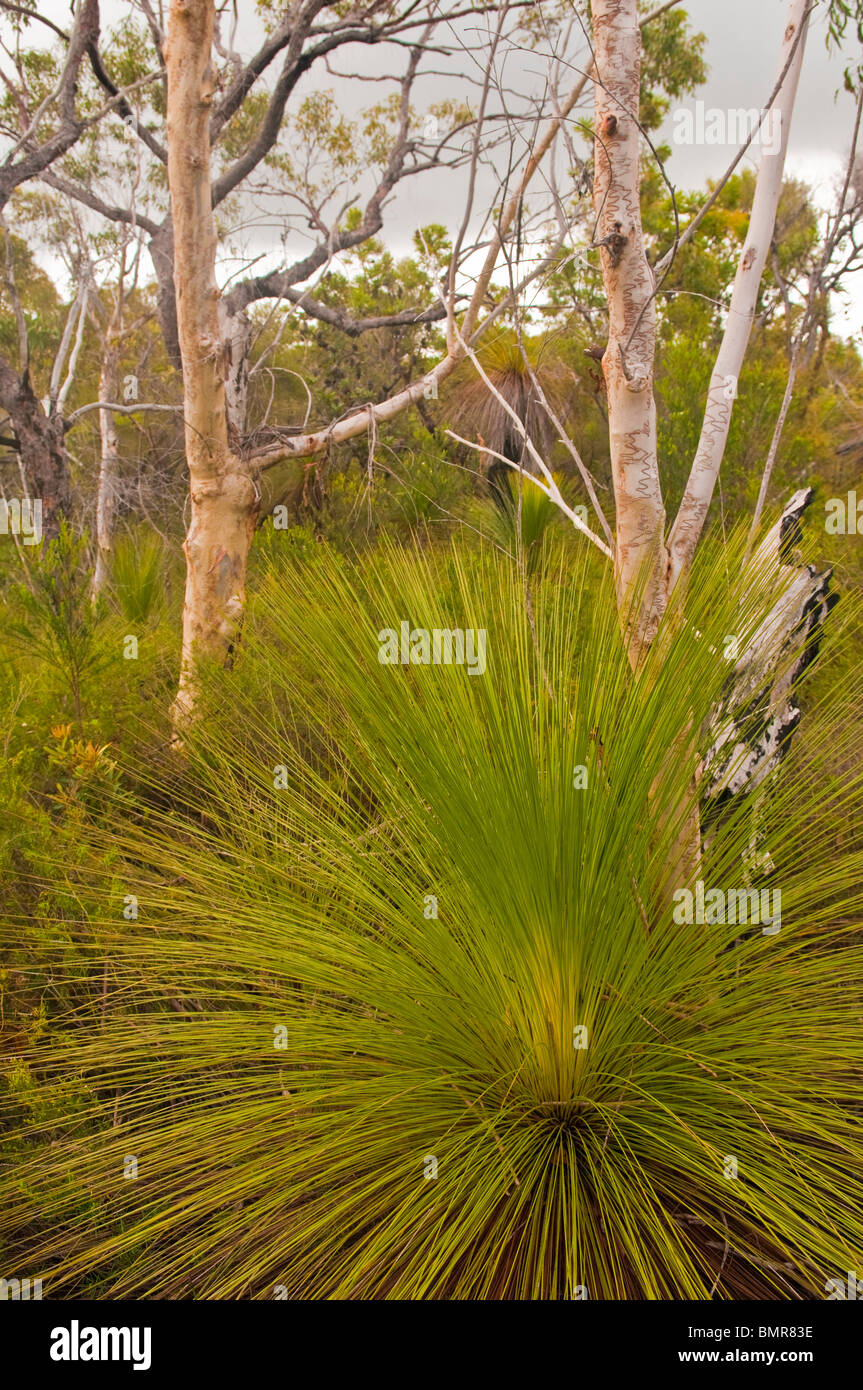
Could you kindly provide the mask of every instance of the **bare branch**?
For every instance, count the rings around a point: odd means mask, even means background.
[[[40,146],[30,149],[15,163],[15,155],[30,142],[43,112],[51,102],[47,98],[31,121],[28,128],[6,156],[0,171],[0,209],[4,207],[15,188],[27,180],[38,175],[73,145],[88,123],[76,113],[75,103],[80,65],[91,43],[97,41],[99,30],[98,0],[80,0],[69,42],[66,59],[60,79],[51,99],[56,99],[59,107],[59,122],[56,132]]]
[[[182,415],[182,407],[163,404],[139,402],[125,403],[98,400],[86,404],[76,409],[67,417],[66,422],[67,427],[71,427],[86,415],[94,411],[103,410],[126,415],[132,415],[142,412],[158,412]]]

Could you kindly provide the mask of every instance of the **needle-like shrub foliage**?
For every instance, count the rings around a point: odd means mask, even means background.
[[[733,798],[697,865],[680,857],[681,831],[691,809],[698,735],[729,674],[726,635],[752,633],[768,600],[734,582],[728,553],[701,557],[685,602],[637,677],[625,659],[609,577],[551,556],[526,597],[524,574],[501,554],[388,548],[354,563],[322,547],[301,566],[283,562],[264,576],[233,672],[209,677],[204,714],[169,787],[154,777],[153,795],[91,835],[91,862],[44,911],[64,914],[70,943],[55,967],[66,991],[24,1061],[53,1101],[32,1123],[30,1147],[0,1178],[0,1217],[10,1261],[45,1279],[45,1296],[244,1298],[714,1298],[823,1296],[825,1280],[862,1266],[863,1238],[861,840],[839,830],[861,807],[860,669],[842,661],[851,607],[807,674],[804,718],[794,746],[755,811],[746,797]],[[381,632],[484,629],[486,664],[381,664]],[[679,921],[680,889],[780,891],[781,929],[765,934],[762,923]]]

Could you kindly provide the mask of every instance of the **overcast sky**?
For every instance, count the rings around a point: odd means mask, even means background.
[[[689,14],[693,28],[707,35],[706,54],[709,70],[707,82],[697,95],[708,105],[722,109],[765,105],[778,75],[778,51],[788,7],[787,0],[688,0],[684,7]],[[790,135],[788,166],[791,173],[813,179],[834,174],[850,143],[853,104],[847,93],[836,96],[847,61],[841,54],[827,52],[823,8],[815,14],[810,30],[797,103]],[[728,164],[730,151],[717,147],[676,147],[670,171],[677,184],[698,187],[707,176],[718,174]],[[670,138],[670,124],[663,133]]]
[[[693,27],[707,35],[708,80],[697,96],[708,106],[722,109],[765,105],[776,80],[778,47],[787,10],[787,0],[689,0],[686,5]],[[823,6],[815,15],[808,39],[799,92],[790,133],[787,171],[815,186],[827,202],[833,183],[843,168],[850,144],[854,109],[853,100],[842,89],[843,72],[849,56],[827,51]],[[667,122],[662,132],[674,150],[669,168],[671,178],[681,187],[700,187],[706,177],[719,175],[729,162],[734,150],[724,147],[674,145],[672,122]]]
[[[687,0],[682,7],[689,15],[692,29],[705,34],[708,77],[703,87],[681,105],[693,109],[696,100],[719,110],[764,108],[778,78],[779,51],[788,11],[788,0]],[[843,168],[851,142],[854,102],[842,89],[843,73],[850,54],[827,50],[824,6],[819,7],[810,28],[798,98],[790,133],[786,171],[813,186],[826,207]],[[451,175],[415,180],[397,196],[387,232],[394,248],[407,251],[414,228],[431,221],[445,221],[447,204],[457,216],[456,186]],[[736,140],[726,145],[675,145],[672,112],[659,134],[673,149],[667,171],[673,183],[680,189],[700,189],[708,178],[719,176],[728,166],[739,144]],[[837,314],[836,324],[844,333],[859,334],[863,323],[863,287],[856,285],[846,310]],[[545,65],[540,56],[524,55],[523,62],[536,70],[538,84]],[[754,145],[744,158],[754,168],[761,153]],[[437,78],[436,87],[456,91],[459,80],[443,84]],[[586,99],[586,111],[592,108],[592,98]]]
[[[708,81],[697,95],[708,106],[723,109],[765,105],[776,82],[778,50],[787,11],[787,0],[688,0],[686,7],[694,27],[707,36]],[[835,181],[843,173],[851,142],[854,102],[842,89],[843,74],[849,55],[827,50],[823,6],[815,15],[810,30],[790,136],[786,171],[815,187],[827,207]],[[674,151],[669,166],[669,175],[678,186],[700,188],[706,178],[720,175],[733,157],[733,149],[722,147],[673,145],[673,128],[668,121],[662,133]],[[863,325],[863,285],[856,285],[846,311],[836,316],[842,331],[860,336]]]
[[[707,83],[682,105],[692,108],[696,99],[717,110],[763,108],[776,82],[780,44],[788,10],[788,0],[687,0],[681,7],[689,14],[692,27],[706,34]],[[791,129],[787,170],[815,187],[825,207],[848,152],[853,115],[853,100],[841,90],[843,71],[849,56],[826,52],[824,4],[817,9],[809,34],[798,100]],[[385,237],[396,253],[408,252],[415,229],[432,221],[445,222],[452,228],[460,221],[463,177],[443,172],[409,180],[398,190],[386,219]],[[683,145],[673,143],[674,128],[670,117],[660,134],[673,150],[668,170],[671,180],[681,189],[701,189],[708,177],[719,175],[729,164],[737,145]],[[465,97],[476,104],[476,88],[465,82],[466,60],[459,56],[434,62],[448,71],[419,83],[414,97],[420,109],[443,96]],[[316,67],[303,81],[297,95],[306,95],[314,83],[336,89],[341,107],[350,115],[385,94],[381,85],[331,78]],[[335,65],[342,71],[373,74],[392,69],[392,52],[357,47],[337,53]],[[508,58],[507,74],[520,89],[540,90],[546,72],[543,55],[517,51]],[[237,0],[241,19],[236,43],[246,57],[255,50],[262,34],[252,0]],[[863,285],[854,292],[847,312],[837,316],[837,327],[858,335],[863,327]],[[43,0],[40,10],[63,26],[69,23],[69,0]],[[110,26],[129,11],[123,0],[102,0],[103,25]],[[272,232],[272,246],[252,245],[251,251],[279,249],[278,234]],[[755,144],[745,158],[754,165],[760,156]],[[589,112],[593,101],[587,93],[582,115]],[[479,189],[478,204],[491,187]]]

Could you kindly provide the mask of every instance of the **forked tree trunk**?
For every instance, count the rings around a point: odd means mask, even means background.
[[[244,610],[247,561],[256,519],[257,491],[242,460],[229,444],[225,384],[231,367],[222,329],[215,272],[216,236],[211,205],[209,123],[213,92],[211,60],[214,20],[212,0],[172,0],[166,41],[168,172],[171,200],[178,333],[183,372],[186,455],[190,478],[191,519],[184,546],[187,564],[180,685],[174,706],[175,727],[181,728],[193,715],[197,692],[197,667],[208,658],[223,663],[228,661]]]
[[[322,453],[328,446],[366,432],[370,424],[389,421],[422,399],[431,385],[443,382],[467,354],[501,247],[517,217],[526,188],[589,79],[582,74],[534,148],[519,183],[503,210],[459,332],[453,319],[448,326],[448,352],[429,372],[386,400],[353,413],[316,432],[256,449],[247,463],[242,451],[248,366],[248,323],[240,316],[229,316],[220,302],[215,280],[216,246],[212,215],[208,126],[213,87],[210,58],[214,24],[212,0],[171,0],[166,44],[168,163],[172,224],[150,240],[159,284],[159,307],[169,353],[182,361],[187,461],[190,475],[191,519],[184,547],[187,563],[181,679],[173,710],[176,731],[194,716],[198,687],[196,669],[201,660],[229,658],[244,609],[246,564],[263,488],[268,492],[262,507],[281,498],[275,471],[269,486],[270,471]],[[170,310],[168,272],[172,247],[177,333]]]
[[[657,444],[656,415],[653,387],[656,337],[655,278],[645,253],[640,211],[640,132],[638,127],[641,51],[638,0],[593,0],[595,123],[594,199],[597,222],[596,234],[609,315],[609,339],[601,362],[607,387],[611,465],[616,507],[615,575],[618,605],[630,663],[636,669],[657,634],[674,585],[686,576],[705,522],[727,440],[737,383],[754,319],[758,291],[775,223],[791,118],[803,53],[809,0],[791,0],[780,60],[781,85],[774,108],[780,115],[779,149],[763,153],[748,232],[734,285],[728,323],[714,370],[701,437],[679,513],[667,544]],[[660,827],[670,817],[679,822],[667,866],[668,883],[690,879],[701,857],[701,833],[696,790],[701,775],[692,727],[688,727],[669,756],[691,758],[693,773],[691,805],[682,816],[676,808],[655,807]]]
[[[808,21],[809,0],[791,0],[780,56],[781,84],[772,110],[781,132],[776,150],[763,150],[747,237],[741,254],[726,327],[713,375],[699,444],[679,512],[667,543],[657,446],[653,388],[655,341],[655,281],[644,250],[640,211],[640,136],[638,125],[641,43],[637,0],[594,0],[592,9],[595,62],[595,155],[594,198],[602,273],[609,313],[609,339],[602,361],[608,396],[610,450],[616,509],[615,577],[630,661],[636,667],[655,636],[674,585],[687,574],[705,522],[726,444],[737,386],[756,311],[758,291],[773,232]]]

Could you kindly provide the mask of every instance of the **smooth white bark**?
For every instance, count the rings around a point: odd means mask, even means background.
[[[96,521],[97,552],[91,590],[94,599],[103,589],[108,577],[113,540],[117,495],[117,483],[119,467],[119,441],[114,414],[110,408],[99,408],[100,445],[100,463],[97,492]],[[104,350],[99,381],[99,401],[110,402],[117,393],[116,356],[112,345],[107,343]]]
[[[790,127],[804,52],[811,0],[791,0],[782,43],[779,71],[787,70],[774,104],[774,120],[779,120],[779,139],[774,152],[765,146],[760,164],[747,236],[740,258],[723,339],[712,375],[700,439],[680,508],[669,539],[670,562],[669,590],[690,564],[707,515],[726,446],[738,384],[755,316],[760,284],[770,248],[781,191]]]

